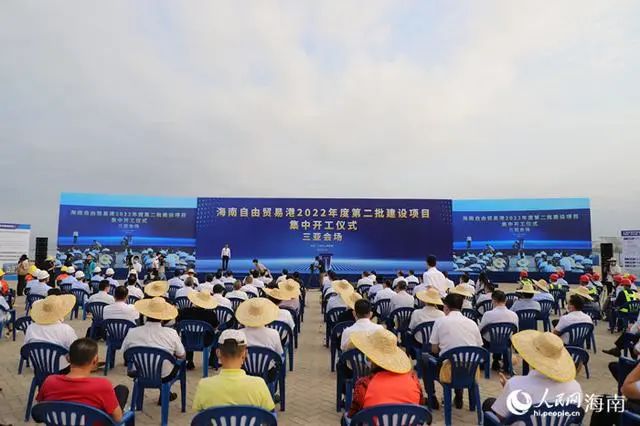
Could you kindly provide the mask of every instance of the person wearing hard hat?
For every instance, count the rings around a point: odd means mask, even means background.
[[[60,283],[61,285],[64,284],[72,284],[76,282],[75,275],[76,271],[74,267],[70,266],[66,268],[66,271],[67,277],[63,279]]]
[[[97,266],[92,270],[93,275],[91,275],[91,279],[90,280],[91,284],[95,283],[97,284],[104,279],[102,273],[102,269],[98,266]]]
[[[9,295],[9,287],[8,283],[4,278],[5,274],[4,270],[0,267],[0,295],[5,296]]]
[[[25,288],[25,292],[27,292],[28,293],[33,285],[38,282],[38,277],[40,270],[34,265],[30,265],[28,273],[25,277],[26,283]]]
[[[526,270],[521,270],[519,275],[519,279],[518,283],[519,285],[518,289],[522,288],[525,284],[530,283],[533,287],[534,283],[528,276],[528,271]]]
[[[69,276],[67,272],[67,266],[63,265],[60,269],[60,273],[56,275],[55,281],[58,285],[59,286],[65,279],[69,277]]]
[[[89,285],[85,282],[85,275],[83,271],[77,271],[74,276],[75,280],[72,284],[71,288],[72,290],[77,289],[81,290],[85,292],[87,297],[91,295],[91,289]]]
[[[118,281],[114,279],[115,272],[113,268],[108,268],[105,273],[106,274],[106,278],[105,279],[109,282],[110,286],[114,288],[119,286],[121,285]]]
[[[48,272],[44,271],[38,271],[38,280],[30,286],[30,295],[40,295],[45,297],[48,295],[48,291],[52,288],[48,284],[50,277]]]
[[[0,268],[0,320],[6,320],[10,318],[10,314],[9,312],[11,308],[8,303],[4,296],[9,295],[9,289],[8,284],[3,278],[5,274],[2,268]],[[1,315],[3,310],[6,315]]]

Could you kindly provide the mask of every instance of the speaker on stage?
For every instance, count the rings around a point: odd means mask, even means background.
[[[37,268],[42,269],[46,269],[44,264],[46,260],[48,249],[48,237],[36,237],[35,259],[35,263]]]

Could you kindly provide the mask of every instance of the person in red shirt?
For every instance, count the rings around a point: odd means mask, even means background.
[[[52,375],[46,378],[40,389],[36,401],[64,401],[85,404],[103,411],[109,415],[115,422],[119,422],[123,416],[123,408],[127,402],[129,391],[125,385],[119,385],[114,388],[108,379],[99,377],[91,377],[91,373],[98,365],[98,344],[90,338],[82,338],[72,342],[69,351],[70,372],[66,375]]]
[[[348,413],[349,418],[353,417],[358,411],[370,407],[383,404],[423,404],[422,388],[416,375],[412,370],[412,362],[408,356],[397,344],[397,337],[391,331],[383,330],[354,332],[350,337],[351,343],[371,361],[371,372],[369,376],[359,378],[355,385],[351,407]]]

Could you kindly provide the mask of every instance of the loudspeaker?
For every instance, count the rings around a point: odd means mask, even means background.
[[[36,267],[40,269],[46,269],[44,264],[47,256],[48,248],[48,238],[44,237],[36,237],[35,259]]]
[[[613,257],[614,253],[613,244],[611,243],[601,243],[600,245],[601,257],[601,265],[603,273],[608,270],[608,260]]]

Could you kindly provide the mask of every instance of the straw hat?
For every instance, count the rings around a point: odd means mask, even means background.
[[[384,369],[391,372],[401,374],[410,372],[412,368],[412,364],[410,359],[407,355],[397,344],[398,343],[396,335],[385,329],[381,329],[372,332],[368,331],[356,332],[352,333],[350,337],[351,343],[375,364]]]
[[[166,281],[154,281],[147,284],[144,288],[144,293],[152,297],[156,297],[165,295],[169,288],[169,283]]]
[[[452,289],[451,289],[449,293],[461,295],[465,297],[472,297],[473,293],[467,289],[464,285],[461,284],[457,285]]]
[[[348,292],[349,293],[354,292],[354,289],[352,285],[346,280],[338,280],[332,282],[332,288],[336,293],[340,294],[344,292]]]
[[[564,383],[575,379],[576,371],[574,363],[571,356],[564,346],[562,339],[556,335],[550,332],[542,332],[534,330],[527,330],[514,334],[511,338],[512,343],[522,358],[534,369],[545,376],[555,381]]]
[[[420,291],[416,294],[416,298],[426,304],[443,305],[443,303],[438,290],[434,288],[429,288],[426,290]]]
[[[535,294],[540,293],[534,289],[533,284],[529,283],[531,282],[528,282],[524,283],[521,289],[515,291],[518,293],[524,293]]]
[[[279,288],[271,289],[266,287],[262,290],[270,297],[282,301],[286,301],[291,300],[297,298],[295,294],[286,290]]]
[[[279,307],[266,298],[252,298],[241,303],[238,307],[235,314],[238,321],[243,325],[247,327],[260,327],[270,323],[278,319],[279,315]]]
[[[338,294],[340,295],[340,296],[349,309],[354,309],[355,304],[358,300],[362,299],[362,297],[359,293],[355,292],[343,292]]]
[[[36,301],[31,308],[30,315],[35,323],[44,325],[51,324],[63,319],[74,308],[76,301],[75,295],[51,295],[42,300]]]
[[[150,299],[144,299],[137,301],[134,305],[135,309],[139,311],[142,315],[159,320],[170,320],[176,318],[178,314],[177,308],[169,303],[162,297],[154,297]]]
[[[549,290],[547,283],[544,279],[537,280],[539,281],[534,282],[536,286],[537,287],[544,292],[548,294]]]
[[[576,288],[569,291],[570,294],[575,294],[584,298],[590,301],[593,301],[593,297],[590,295],[589,290],[585,287],[581,286]]]
[[[192,291],[187,294],[188,299],[190,300],[192,304],[201,308],[208,309],[215,309],[218,305],[217,300],[213,297],[209,291],[204,290],[202,291]]]
[[[283,290],[292,294],[294,298],[299,296],[301,295],[300,284],[296,281],[292,279],[287,279],[283,281],[281,281],[278,285],[278,287]]]

